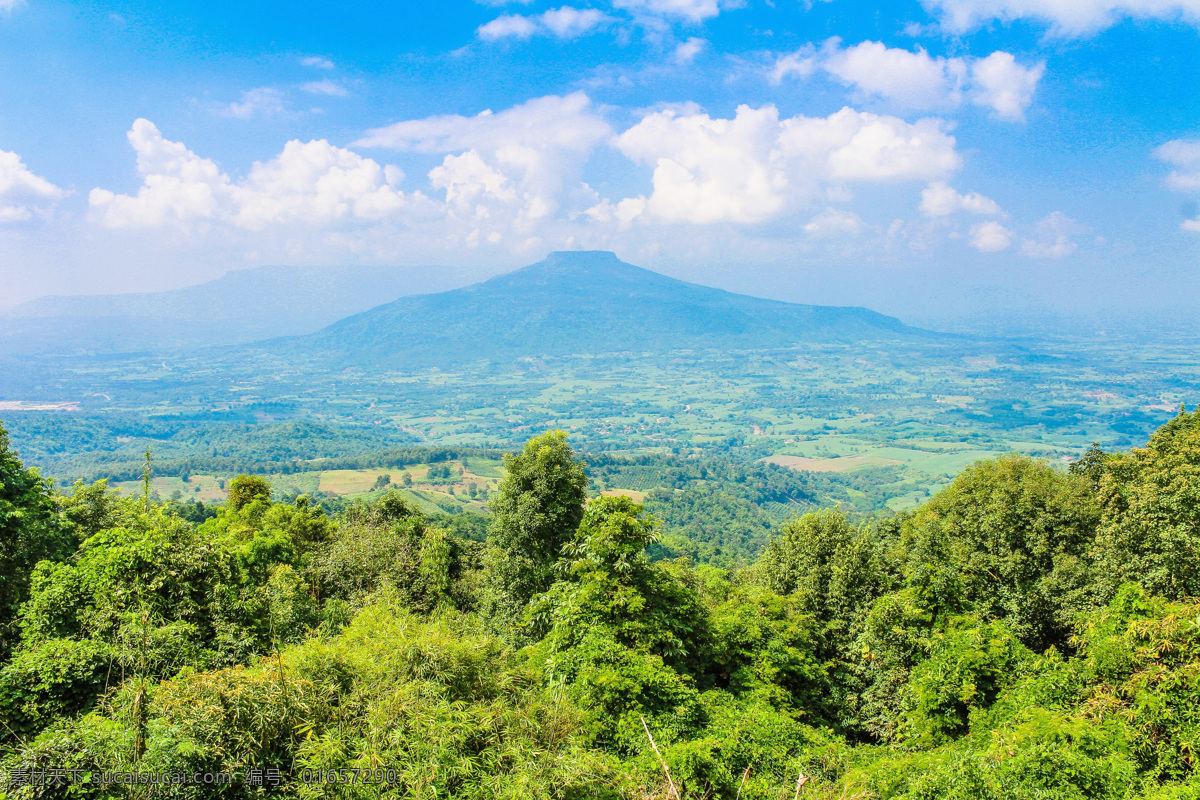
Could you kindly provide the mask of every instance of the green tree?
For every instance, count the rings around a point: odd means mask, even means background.
[[[1200,411],[1189,414],[1182,412],[1152,435],[1146,448],[1110,456],[1105,464],[1106,471],[1099,483],[1102,518],[1097,544],[1099,566],[1097,577],[1103,599],[1112,598],[1122,582],[1135,581],[1152,594],[1159,594],[1174,599],[1200,594]]]
[[[601,497],[589,503],[574,538],[562,548],[564,556],[558,567],[562,578],[530,603],[528,616],[535,635],[546,634],[534,649],[550,683],[567,683],[582,706],[589,709],[593,732],[600,740],[625,749],[642,742],[639,714],[658,715],[660,724],[678,728],[694,725],[697,712],[693,676],[699,670],[701,653],[708,650],[708,614],[697,592],[685,583],[672,565],[650,562],[645,549],[655,540],[655,522],[642,516],[642,507],[626,497]]]
[[[76,539],[70,527],[59,518],[51,485],[34,469],[26,469],[10,446],[7,432],[0,426],[0,659],[13,649],[18,637],[14,622],[21,604],[28,598],[31,573],[38,562],[44,560],[59,561],[68,557],[75,549]]]
[[[229,485],[228,501],[229,505],[234,511],[238,511],[255,500],[269,501],[271,496],[271,488],[269,482],[262,477],[242,474],[234,478]]]
[[[497,609],[503,616],[515,617],[532,596],[547,590],[554,581],[554,566],[560,556],[563,545],[571,540],[583,516],[588,480],[582,463],[576,459],[563,431],[552,431],[529,440],[520,454],[505,457],[506,473],[491,504],[493,514],[488,534],[491,546],[490,566],[495,587]]]
[[[901,525],[905,578],[918,591],[922,605],[937,616],[976,610],[985,621],[1003,619],[1025,645],[1039,652],[1051,646],[1065,647],[1075,615],[1090,606],[1090,558],[1100,511],[1087,476],[1061,473],[1045,462],[1015,454],[975,463]]]
[[[803,610],[814,615],[826,628],[830,643],[825,655],[832,658],[843,649],[852,626],[887,585],[887,577],[876,552],[875,543],[868,529],[856,530],[838,508],[805,514],[782,525],[776,533],[754,569],[755,579],[781,594],[797,594]]]

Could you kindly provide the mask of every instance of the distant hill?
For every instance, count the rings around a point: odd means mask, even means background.
[[[461,285],[459,276],[449,270],[417,270],[392,267],[297,267],[275,266],[232,271],[207,283],[171,291],[89,296],[50,296],[24,303],[0,316],[0,351],[11,355],[49,353],[109,353],[243,343],[270,338],[310,333],[345,317],[404,295]]]
[[[906,326],[898,320],[863,308],[801,305],[740,295],[678,280],[622,262],[612,252],[555,252],[539,263],[459,290],[405,297],[344,319],[314,334],[266,344],[269,349],[332,362],[387,369],[412,369],[482,360],[503,362],[526,356],[712,349],[749,349],[786,347],[808,342],[849,342],[865,340],[928,338],[938,335]]]

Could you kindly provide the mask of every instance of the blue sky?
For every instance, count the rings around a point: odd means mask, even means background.
[[[535,261],[551,249],[610,248],[629,261],[702,283],[793,301],[865,305],[920,321],[1080,314],[1187,315],[1200,299],[1200,0],[939,0],[868,4],[837,0],[598,0],[594,2],[278,3],[0,1],[0,307],[41,295],[172,288],[258,264],[392,264],[411,272],[414,290],[443,287],[449,265],[481,277]]]

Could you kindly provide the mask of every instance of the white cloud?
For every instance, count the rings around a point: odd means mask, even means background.
[[[1175,168],[1166,177],[1166,185],[1175,192],[1200,192],[1200,140],[1179,139],[1166,142],[1154,151],[1155,157]],[[1200,217],[1186,220],[1180,225],[1182,229],[1189,232],[1200,232]]]
[[[429,174],[431,184],[436,188],[444,190],[447,203],[462,212],[481,212],[480,201],[489,197],[505,203],[512,203],[518,200],[518,195],[511,180],[497,169],[491,166],[473,149],[459,155],[447,155],[440,166],[433,169]]]
[[[810,220],[804,227],[805,232],[814,237],[828,237],[848,235],[857,235],[865,228],[865,224],[858,215],[851,212],[832,208],[828,208]]]
[[[324,141],[288,142],[281,153],[269,161],[255,163],[245,179],[234,181],[211,160],[200,157],[178,142],[168,141],[151,121],[138,119],[127,136],[137,155],[137,168],[144,181],[136,195],[120,195],[98,187],[89,193],[89,203],[98,222],[109,228],[151,228],[197,222],[225,223],[237,228],[256,231],[272,225],[326,225],[347,221],[376,221],[397,211],[404,205],[404,195],[393,187],[403,174]]]
[[[914,51],[888,47],[881,42],[867,41],[843,49],[838,38],[827,40],[820,50],[809,45],[795,52],[777,57],[769,72],[770,82],[778,84],[787,76],[807,77],[821,69],[857,91],[863,98],[880,97],[900,107],[925,110],[957,107],[967,98],[974,104],[990,108],[1001,118],[1020,121],[1031,103],[1035,89],[1044,72],[1044,64],[1023,66],[1009,53],[998,51],[982,59],[933,57],[921,47]]]
[[[1030,105],[1037,85],[1044,73],[1044,62],[1028,67],[1020,66],[1011,54],[1001,51],[997,51],[983,59],[975,60],[971,66],[971,97],[974,104],[992,108],[1002,119],[1023,120],[1025,111]]]
[[[538,31],[537,25],[530,18],[520,15],[503,15],[477,28],[477,35],[482,39],[492,41],[507,38],[529,39]]]
[[[17,153],[0,150],[0,223],[23,221],[31,218],[37,207],[29,204],[41,200],[55,200],[65,196],[66,192],[45,179],[29,170]]]
[[[300,89],[308,93],[321,95],[343,97],[349,94],[347,89],[334,81],[326,79],[325,80],[302,83]]]
[[[557,206],[559,195],[573,184],[593,148],[612,133],[609,124],[594,111],[586,94],[578,92],[569,95],[538,98],[497,113],[485,111],[475,116],[445,115],[403,122],[368,131],[354,146],[388,148],[426,153],[463,155],[470,151],[516,189],[525,214],[541,217]],[[457,197],[469,193],[461,183],[463,175],[482,175],[477,166],[464,174],[465,163],[443,164],[439,188],[453,189]],[[475,187],[481,196],[494,196],[495,180],[490,178]]]
[[[610,21],[610,17],[595,9],[579,9],[565,6],[560,8],[546,11],[536,19],[559,39],[574,39]]]
[[[1183,20],[1194,25],[1200,25],[1200,0],[924,0],[926,6],[939,14],[943,27],[959,34],[981,27],[992,20],[1007,22],[1019,19],[1031,19],[1050,25],[1056,35],[1071,37],[1088,35],[1112,26],[1124,18],[1170,20]]]
[[[551,36],[561,39],[574,39],[596,30],[612,21],[611,17],[595,9],[581,9],[565,6],[532,16],[506,15],[497,18],[479,27],[476,33],[481,39],[492,41],[508,38],[527,40],[536,35]]]
[[[1166,179],[1167,186],[1175,191],[1186,192],[1200,192],[1200,140],[1176,139],[1163,144],[1154,151],[1155,157],[1175,168]]]
[[[0,150],[0,196],[22,195],[56,200],[64,195],[64,191],[45,179],[29,170],[17,153]]]
[[[971,226],[968,235],[968,244],[980,252],[989,253],[1002,251],[1010,247],[1013,239],[1013,233],[997,221],[984,221]]]
[[[233,102],[220,110],[221,115],[241,119],[248,119],[256,115],[268,115],[284,111],[282,94],[276,88],[266,87],[260,87],[243,92],[241,102]]]
[[[0,0],[0,12],[10,12],[16,8],[24,4],[24,0]]]
[[[983,215],[998,215],[1002,213],[998,204],[990,198],[974,192],[966,195],[961,194],[944,182],[936,182],[931,184],[922,191],[920,209],[925,216],[934,217],[950,216],[961,211]]]
[[[707,40],[696,37],[692,37],[677,45],[673,53],[672,59],[676,64],[685,65],[690,63],[705,49],[708,44]]]
[[[633,198],[626,198],[615,204],[608,200],[604,200],[586,211],[586,215],[595,221],[603,223],[615,221],[622,227],[626,227],[645,211],[646,200],[642,196]]]
[[[143,184],[136,196],[118,195],[99,187],[89,192],[89,205],[98,211],[101,220],[107,227],[155,227],[171,222],[214,218],[222,202],[231,192],[230,180],[213,161],[199,157],[180,143],[166,140],[152,123],[144,119],[137,119],[126,136],[137,155],[137,171],[143,178]]]
[[[301,59],[300,63],[304,66],[327,70],[331,70],[335,68],[334,63],[327,58],[316,56],[309,56]]]
[[[866,94],[888,98],[910,108],[938,108],[957,101],[961,85],[966,79],[967,67],[963,59],[932,58],[923,48],[913,52],[899,48],[890,48],[880,42],[867,41],[842,50],[834,39],[822,52],[822,66],[826,71]]]
[[[814,48],[810,45],[796,52],[779,56],[773,65],[770,74],[770,79],[773,84],[778,85],[786,78],[792,76],[803,78],[811,76],[817,70],[817,60]]]
[[[609,247],[620,241],[638,241],[653,247],[709,242],[716,247],[726,235],[765,248],[788,241],[803,249],[854,247],[868,247],[880,232],[855,215],[854,198],[883,183],[917,183],[929,214],[1000,213],[993,202],[977,193],[960,194],[947,183],[962,163],[946,121],[934,118],[911,121],[847,108],[825,117],[782,117],[775,106],[741,107],[727,118],[714,117],[689,104],[638,111],[639,121],[617,135],[584,92],[539,98],[502,110],[408,120],[367,132],[347,149],[322,141],[292,141],[246,169],[230,169],[167,138],[149,121],[137,120],[129,133],[142,185],[125,194],[98,187],[89,194],[90,220],[104,228],[140,231],[145,241],[186,242],[255,254],[254,258],[319,259],[346,250],[347,258],[386,259],[389,253],[449,253],[475,247],[516,255],[532,254],[547,245]],[[582,181],[584,167],[597,149],[608,146],[632,160],[653,188],[641,197],[634,190],[603,197]],[[360,154],[365,146],[434,155],[437,163],[403,192],[401,170]],[[971,228],[971,245],[995,249],[1002,226]],[[924,223],[945,232],[945,222]],[[769,228],[738,228],[773,222]]]
[[[809,206],[825,185],[847,182],[884,182],[940,179],[961,166],[953,137],[945,132],[943,121],[928,118],[911,124],[897,118],[844,109],[824,118],[795,117],[781,120],[774,104],[756,109],[741,105],[733,119],[714,119],[703,113],[679,114],[671,109],[652,113],[616,138],[616,146],[634,161],[653,166],[653,192],[646,200],[645,213],[666,221],[706,224],[717,222],[755,223],[773,219],[791,208]]]
[[[613,8],[620,8],[655,16],[683,18],[692,22],[699,22],[719,15],[722,5],[733,5],[719,3],[718,0],[613,0]]]
[[[404,205],[404,196],[392,185],[403,179],[403,173],[394,167],[386,168],[347,149],[335,147],[325,140],[316,140],[305,143],[292,139],[279,155],[268,161],[255,163],[246,179],[235,184],[233,198],[236,209],[235,225],[257,231],[269,225],[300,223],[322,225],[346,220],[375,221],[391,215]]]
[[[612,131],[607,123],[592,110],[590,98],[582,91],[570,95],[536,98],[498,113],[486,110],[474,116],[442,115],[402,122],[371,130],[353,144],[365,147],[379,147],[428,153],[450,152],[478,147],[495,150],[517,147],[552,149],[587,150]]]
[[[1085,232],[1087,228],[1060,211],[1054,211],[1038,223],[1035,237],[1022,241],[1021,255],[1038,258],[1062,258],[1075,252],[1078,246],[1070,237],[1074,235]]]

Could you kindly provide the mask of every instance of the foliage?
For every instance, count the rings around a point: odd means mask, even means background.
[[[495,603],[511,617],[536,594],[547,590],[553,581],[553,567],[564,544],[569,541],[582,518],[588,480],[582,465],[575,459],[562,431],[554,431],[530,440],[519,455],[505,457],[506,472],[493,501],[489,536],[493,553],[491,562],[496,592]]]
[[[257,501],[269,501],[271,496],[270,484],[261,477],[242,474],[233,478],[229,485],[228,503],[233,511],[239,511],[248,504]]]
[[[1152,435],[1146,447],[1115,455],[1105,463],[1105,473],[1100,481],[1100,499],[1103,517],[1097,544],[1099,581],[1107,598],[1125,581],[1137,581],[1150,592],[1173,598],[1200,595],[1200,411],[1180,414]]]
[[[1200,607],[1192,592],[1194,500],[1200,492],[1196,416],[1183,414],[1131,454],[1095,451],[1073,471],[1013,455],[975,464],[919,509],[890,518],[854,521],[839,509],[814,510],[778,525],[756,564],[661,558],[660,520],[626,495],[586,498],[587,476],[560,432],[535,438],[510,462],[484,542],[479,517],[427,517],[395,487],[331,516],[305,496],[277,503],[262,477],[239,478],[232,502],[196,520],[175,506],[120,497],[101,482],[62,494],[9,457],[8,543],[58,543],[34,564],[14,560],[25,593],[10,628],[13,646],[0,662],[0,771],[58,768],[101,772],[232,772],[236,780],[222,787],[163,787],[168,796],[250,798],[268,793],[247,780],[249,769],[278,768],[285,777],[281,792],[301,797],[610,798],[908,798],[1076,798],[1176,800],[1197,794],[1196,744],[1200,739]],[[303,770],[382,769],[392,786],[305,784]],[[72,786],[76,796],[123,798],[122,786]],[[26,787],[6,797],[60,796]]]
[[[1074,615],[1088,607],[1091,571],[1088,563],[1099,515],[1094,493],[1084,478],[1071,474],[1066,475],[1035,459],[1011,455],[969,466],[953,483],[906,520],[902,528],[906,580],[918,589],[931,608],[951,613],[973,607],[986,619],[1004,620],[1026,645],[1038,651],[1066,645]]]
[[[76,545],[70,528],[61,523],[50,484],[35,470],[25,468],[11,449],[6,431],[0,426],[0,578],[0,658],[12,650],[17,637],[14,625],[19,607],[28,595],[32,570],[38,562],[44,560],[59,561],[70,555]]]

